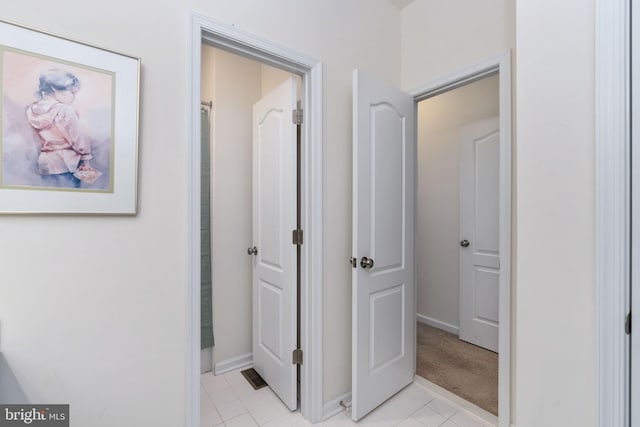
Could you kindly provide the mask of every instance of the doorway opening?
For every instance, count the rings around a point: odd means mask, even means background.
[[[300,166],[297,185],[294,159],[292,177],[272,179],[261,175],[260,188],[276,188],[278,183],[286,182],[292,190],[280,192],[292,200],[292,209],[280,209],[294,219],[294,225],[285,238],[283,231],[277,244],[293,250],[292,284],[300,283],[297,294],[298,300],[289,304],[289,311],[294,314],[286,329],[270,335],[271,328],[263,328],[260,348],[272,358],[278,357],[280,365],[294,371],[288,408],[299,408],[303,416],[312,421],[319,421],[322,416],[322,203],[321,195],[322,169],[321,141],[322,117],[322,65],[318,61],[199,15],[192,14],[190,116],[190,256],[190,320],[188,409],[188,423],[189,427],[200,425],[200,402],[203,394],[200,382],[200,369],[203,364],[201,346],[201,304],[201,263],[202,249],[201,210],[202,128],[201,103],[210,104],[215,118],[213,125],[214,140],[212,158],[217,159],[216,142],[224,108],[220,101],[220,93],[207,96],[203,74],[205,44],[214,47],[221,56],[228,55],[239,61],[251,60],[259,63],[260,78],[257,84],[260,92],[274,81],[273,76],[290,74],[288,88],[301,93],[300,112],[294,113],[286,108],[267,108],[262,117],[263,130],[257,130],[259,138],[284,134],[276,129],[278,123],[288,123],[287,129],[293,129],[293,156],[298,156]],[[233,239],[242,249],[242,254],[232,256],[255,262],[253,266],[272,263],[271,267],[280,267],[272,256],[266,263],[256,260],[271,253],[278,253],[274,246],[259,248],[254,235],[250,242]],[[226,358],[222,348],[220,354],[203,363],[220,372],[232,368],[255,363],[255,354]],[[264,291],[260,295],[263,310],[257,316],[262,316],[268,309],[281,307],[284,300],[292,301],[289,297],[278,297],[277,287],[273,287],[271,295]],[[274,150],[263,150],[263,170],[279,170],[278,163],[282,157],[268,155]],[[218,299],[232,309],[238,307],[238,301],[214,293],[214,301]],[[266,194],[261,205],[261,213],[271,205]],[[301,125],[292,125],[299,115],[304,117]],[[291,348],[285,348],[285,337],[293,342]],[[221,343],[214,323],[216,346]],[[280,380],[268,380],[272,388]],[[295,316],[295,306],[300,306],[299,316]],[[304,353],[302,366],[296,363]],[[292,97],[292,110],[298,110]],[[297,150],[295,140],[297,135],[300,143]],[[262,317],[258,325],[265,325]],[[234,163],[223,165],[234,168]],[[273,208],[268,216],[274,216]],[[247,245],[252,253],[249,257]],[[252,155],[252,161],[259,157]],[[225,183],[232,187],[235,183]]]
[[[210,145],[212,154],[209,159],[203,156],[203,165],[210,160],[211,180],[210,212],[212,256],[214,333],[216,338],[216,347],[207,347],[213,354],[213,363],[203,360],[202,371],[220,374],[251,365],[252,280],[253,256],[252,249],[258,243],[253,241],[253,197],[252,108],[264,97],[290,78],[294,78],[298,88],[301,82],[300,77],[261,63],[204,44],[202,51],[202,97],[205,111],[207,105],[215,105],[210,120],[211,132]],[[298,216],[297,197],[288,195],[296,200],[294,215]],[[205,186],[205,171],[203,166],[203,190]],[[204,209],[206,196],[203,191],[202,202]],[[292,189],[297,192],[297,182]],[[294,268],[297,274],[297,263]]]
[[[498,104],[497,116],[498,140],[498,148],[496,172],[498,182],[497,207],[493,204],[495,211],[487,211],[497,216],[497,251],[493,250],[484,252],[497,252],[493,268],[479,267],[485,276],[493,274],[495,280],[496,266],[499,270],[497,282],[486,280],[485,287],[497,286],[498,314],[479,316],[484,323],[500,325],[497,332],[498,373],[497,384],[498,417],[494,416],[491,412],[484,410],[453,393],[448,396],[471,412],[500,427],[509,427],[511,422],[511,259],[512,227],[511,223],[512,207],[512,169],[511,164],[512,154],[511,113],[511,76],[510,55],[508,51],[503,54],[469,66],[419,87],[410,92],[417,103],[468,86],[479,81],[489,86],[491,78],[497,78]],[[460,256],[472,246],[466,244],[465,240],[472,240],[465,236],[460,235],[452,242],[460,247]],[[486,131],[487,138],[480,138],[479,141],[490,142],[491,131]],[[481,317],[497,318],[497,322],[485,320]],[[437,385],[427,381],[428,385],[438,389]],[[464,309],[459,303],[458,308],[461,313]],[[474,208],[476,212],[481,212],[476,204]],[[446,395],[448,390],[439,388]],[[439,324],[441,329],[446,325]],[[418,375],[417,380],[422,381]],[[417,319],[424,321],[428,319]]]
[[[299,263],[300,245],[291,241],[290,234],[300,226],[299,180],[300,174],[299,154],[301,122],[292,116],[300,102],[301,77],[204,43],[202,50],[202,73],[201,90],[204,108],[215,105],[215,113],[209,121],[211,138],[206,142],[208,134],[205,122],[202,127],[201,192],[201,277],[203,281],[201,320],[202,359],[200,372],[216,375],[251,367],[291,411],[298,409],[299,367],[291,359],[291,352],[300,349]],[[214,416],[218,407],[226,408],[233,398],[241,399],[246,385],[230,382],[231,389],[219,394],[220,385],[205,374],[202,378],[203,392],[201,414]],[[226,416],[237,416],[236,411],[217,410],[224,421]]]
[[[417,329],[416,374],[484,410],[486,419],[496,422],[498,414],[499,258],[499,77],[497,73],[418,102],[417,112],[416,261]]]

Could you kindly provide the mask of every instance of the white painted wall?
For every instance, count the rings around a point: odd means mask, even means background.
[[[201,100],[207,102],[211,101],[216,99],[216,71],[215,62],[217,49],[203,43],[201,51]]]
[[[351,244],[351,185],[351,125],[351,69],[359,67],[395,84],[400,84],[400,11],[386,0],[301,2],[286,0],[229,2],[225,0],[170,0],[158,7],[155,2],[115,0],[108,3],[68,0],[62,8],[58,3],[33,0],[2,1],[1,18],[142,57],[142,78],[140,116],[140,141],[139,214],[134,217],[104,217],[8,216],[1,219],[0,318],[2,333],[0,349],[28,398],[34,402],[70,402],[75,426],[184,426],[186,413],[188,270],[188,192],[187,127],[189,10],[193,10],[321,60],[324,64],[324,237],[324,396],[328,400],[350,390],[351,338],[350,332],[351,272],[347,262]]]
[[[402,86],[406,89],[411,89],[442,75],[503,52],[513,46],[513,10],[515,2],[511,0],[415,0],[402,10]]]
[[[498,76],[495,75],[418,103],[418,141],[417,228],[416,254],[417,268],[417,313],[429,319],[459,328],[459,163],[460,127],[467,123],[498,115],[499,109]]]
[[[183,426],[185,417],[187,326],[187,172],[185,116],[186,86],[185,80],[186,10],[177,4],[151,8],[152,4],[118,0],[105,4],[71,0],[64,5],[31,1],[17,3],[2,1],[0,17],[142,57],[142,82],[140,112],[139,211],[138,216],[3,216],[0,220],[0,324],[2,328],[1,351],[30,403],[71,403],[72,426]]]
[[[300,100],[301,92],[301,80],[300,76],[294,75],[282,70],[265,64],[261,64],[261,90],[262,96],[265,96],[282,83],[289,77],[294,77],[296,80],[298,97]]]
[[[516,425],[522,427],[572,425],[590,427],[596,425],[596,343],[595,312],[594,127],[594,0],[569,0],[561,2],[542,0],[536,2],[518,1],[516,12],[517,38],[517,151],[516,162],[518,194],[516,327],[517,345]]]

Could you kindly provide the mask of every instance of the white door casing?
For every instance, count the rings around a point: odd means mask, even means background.
[[[630,225],[638,211],[638,174],[631,171],[638,166],[638,150],[629,148],[637,143],[639,121],[634,122],[631,113],[638,115],[640,57],[638,49],[640,45],[640,9],[629,0],[595,0],[595,151],[595,245],[597,358],[597,427],[640,427],[640,391],[631,384],[640,372],[638,365],[629,360],[631,347],[636,348],[625,331],[625,319],[639,292],[631,292],[640,266],[637,256],[631,257],[631,253],[637,253],[638,228]],[[639,325],[637,314],[632,320],[632,331],[636,331]]]
[[[353,255],[358,260],[352,273],[352,419],[358,420],[413,381],[415,370],[415,303],[414,262],[415,150],[416,106],[413,97],[356,69],[353,74]],[[363,268],[362,260],[373,259],[373,267]]]
[[[615,238],[620,239],[617,247],[609,247],[608,269],[630,267],[627,273],[617,275],[615,283],[605,282],[605,286],[615,288],[607,297],[611,304],[616,304],[618,309],[624,310],[626,320],[630,315],[624,329],[631,328],[630,334],[624,335],[620,324],[613,324],[611,329],[604,332],[609,335],[606,339],[606,344],[623,344],[614,347],[616,351],[629,354],[624,367],[628,377],[628,381],[624,396],[615,396],[621,398],[620,406],[624,405],[625,417],[619,417],[631,427],[640,427],[640,322],[640,256],[640,179],[640,131],[640,89],[640,9],[632,5],[631,14],[630,87],[616,87],[630,92],[631,103],[625,111],[614,108],[610,114],[618,114],[618,123],[630,130],[630,141],[618,138],[623,134],[617,129],[615,145],[610,149],[617,154],[618,162],[625,162],[624,167],[620,164],[616,165],[620,168],[616,175],[607,178],[616,180],[616,185],[602,186],[616,195],[628,190],[624,197],[615,198],[624,206],[615,206],[625,221],[618,224],[619,228],[606,231],[622,231],[623,236],[613,234]],[[620,288],[624,289],[628,282],[625,294],[617,294]],[[606,143],[614,143],[610,140],[610,135],[605,135]],[[624,215],[630,211],[629,220]],[[622,246],[624,251],[615,250]],[[624,316],[618,316],[618,323]],[[620,145],[626,145],[625,149],[621,149]],[[627,186],[620,184],[626,180]],[[610,188],[614,186],[618,186],[614,191]],[[622,151],[626,156],[619,156]],[[613,199],[609,195],[608,202]]]
[[[323,384],[323,338],[322,317],[323,259],[322,182],[323,64],[315,58],[238,29],[204,15],[191,11],[190,16],[190,35],[188,39],[189,97],[188,155],[189,211],[188,219],[189,236],[188,255],[190,267],[187,272],[189,287],[189,316],[187,348],[187,395],[186,426],[191,427],[200,426],[200,398],[201,390],[199,366],[200,360],[200,220],[200,128],[201,76],[202,44],[206,43],[255,60],[269,64],[302,77],[302,106],[305,112],[305,119],[301,129],[301,226],[304,230],[304,243],[301,247],[300,271],[301,275],[300,346],[305,349],[304,364],[300,366],[300,410],[304,418],[312,422],[321,422],[324,413]]]
[[[500,146],[499,123],[498,116],[466,124],[460,131],[460,290],[459,304],[460,308],[460,324],[459,337],[463,340],[498,353],[500,270],[499,235],[499,188]]]
[[[296,227],[296,126],[292,121],[292,112],[296,107],[296,81],[291,77],[255,104],[253,108],[253,242],[255,249],[253,269],[253,368],[260,374],[270,387],[292,411],[297,407],[296,365],[292,364],[292,352],[296,347],[296,295],[296,249],[291,240],[292,232]]]

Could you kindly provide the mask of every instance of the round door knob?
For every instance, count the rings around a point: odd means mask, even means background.
[[[374,260],[369,258],[365,256],[364,258],[363,256],[360,262],[361,267],[365,269],[369,268],[369,269],[373,267],[374,265]]]
[[[249,247],[247,251],[249,255],[257,255],[258,252],[256,247],[254,245],[253,247]]]
[[[465,248],[469,246],[470,244],[470,242],[469,241],[465,239],[465,240],[460,241],[460,245],[461,247],[465,247]]]

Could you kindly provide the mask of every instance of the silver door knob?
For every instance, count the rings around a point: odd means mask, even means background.
[[[363,256],[360,262],[360,266],[365,269],[369,268],[369,269],[373,268],[374,264],[374,260],[369,258],[365,256],[364,258]]]
[[[352,268],[357,268],[357,258],[353,257],[350,257],[349,260],[350,265],[351,263]]]
[[[465,240],[460,241],[460,246],[463,247],[467,247],[471,244],[470,243],[469,241],[465,239]]]
[[[249,255],[257,255],[258,251],[256,247],[254,245],[253,247],[249,247],[247,251]]]

